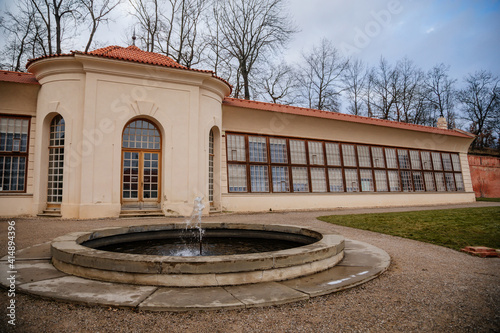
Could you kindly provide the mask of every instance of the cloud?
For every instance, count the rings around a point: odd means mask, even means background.
[[[483,68],[500,75],[500,63],[496,58],[500,51],[500,2],[485,0],[476,1],[460,0],[456,1],[446,0],[441,1],[423,0],[419,1],[397,0],[359,0],[353,1],[291,0],[290,10],[301,30],[296,36],[289,49],[290,55],[287,59],[298,59],[301,50],[307,50],[324,38],[330,39],[338,48],[348,49],[352,55],[374,65],[382,55],[390,61],[394,62],[406,56],[414,61],[425,70],[440,62],[451,65],[451,75],[460,78],[468,72]]]

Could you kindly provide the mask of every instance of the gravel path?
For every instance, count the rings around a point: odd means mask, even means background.
[[[390,209],[329,211],[225,215],[206,217],[204,221],[279,223],[302,225],[314,225],[327,227],[349,238],[367,242],[387,251],[392,259],[391,268],[381,276],[365,284],[345,291],[300,302],[273,307],[211,312],[161,313],[136,312],[131,310],[94,307],[56,302],[19,294],[15,296],[17,317],[15,329],[7,324],[6,305],[9,299],[5,290],[1,292],[2,316],[0,320],[0,332],[226,332],[393,332],[397,331],[450,332],[500,332],[500,258],[484,259],[437,246],[391,236],[334,225],[329,225],[315,219],[321,215],[391,211],[399,211],[403,208]],[[40,219],[16,219],[16,242],[18,249],[47,241],[71,231],[81,231],[110,226],[164,223],[168,221],[183,221],[179,218],[133,220],[115,219],[80,221]],[[0,223],[0,256],[6,255],[7,223],[4,219]],[[477,203],[468,206],[499,205],[492,203]],[[436,207],[421,207],[420,209],[436,209]]]

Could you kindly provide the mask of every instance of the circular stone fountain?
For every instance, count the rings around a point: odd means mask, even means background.
[[[293,247],[287,249],[253,253],[228,254],[203,256],[197,255],[180,256],[176,255],[153,255],[122,253],[99,250],[100,247],[118,246],[125,243],[148,240],[178,239],[186,229],[186,223],[175,223],[171,224],[135,226],[100,229],[89,232],[75,232],[56,238],[51,245],[52,263],[59,270],[66,273],[95,280],[143,285],[179,287],[194,287],[225,286],[287,280],[320,272],[331,268],[344,258],[344,240],[342,236],[318,229],[283,225],[248,224],[232,223],[203,223],[203,241],[210,243],[210,238],[227,239],[259,239],[271,243],[281,240],[294,243]]]

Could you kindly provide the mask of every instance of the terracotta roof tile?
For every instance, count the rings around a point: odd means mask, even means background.
[[[83,52],[73,51],[74,53],[100,56],[108,58],[131,61],[136,62],[157,65],[175,68],[184,69],[190,69],[186,67],[181,65],[168,56],[152,52],[146,52],[135,46],[122,47],[118,46],[109,46],[107,47],[88,52],[87,53]],[[209,73],[211,71],[205,71],[199,70],[197,71],[205,72]]]
[[[227,81],[219,77],[217,77],[213,71],[189,68],[178,63],[168,56],[152,52],[144,51],[135,46],[122,47],[114,45],[87,52],[75,51],[71,51],[71,54],[64,54],[48,56],[45,56],[38,58],[28,60],[27,67],[38,60],[51,57],[66,56],[73,56],[76,54],[88,55],[112,59],[136,62],[141,63],[167,67],[204,73],[210,74],[214,77],[224,82],[232,90],[232,86]]]
[[[39,85],[39,83],[36,79],[34,75],[31,73],[27,73],[8,71],[0,70],[0,81],[7,82],[11,82],[29,84],[34,84]]]
[[[469,138],[473,138],[475,135],[459,130],[453,130],[441,129],[434,127],[412,124],[380,119],[333,112],[305,108],[278,104],[269,103],[226,97],[223,102],[224,105],[261,110],[265,111],[278,112],[290,114],[314,117],[359,123],[380,126],[425,132],[438,134]]]

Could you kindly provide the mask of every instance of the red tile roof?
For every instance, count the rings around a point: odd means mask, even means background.
[[[181,65],[168,56],[152,52],[146,52],[135,46],[122,47],[118,46],[109,46],[107,47],[88,52],[72,51],[77,54],[85,54],[98,56],[115,59],[124,60],[142,63],[162,66],[183,69],[190,69]],[[196,70],[203,72],[212,73],[209,71]]]
[[[454,136],[468,138],[473,138],[475,135],[459,130],[453,130],[441,129],[434,127],[412,124],[380,119],[333,112],[311,109],[299,107],[277,104],[240,99],[226,97],[223,102],[223,105],[267,111],[278,112],[296,115],[329,119],[352,122],[371,125],[382,126],[401,129]]]
[[[110,46],[102,48],[96,50],[87,52],[75,51],[71,51],[71,54],[65,54],[46,56],[28,60],[27,67],[37,61],[45,58],[63,56],[73,56],[76,54],[88,55],[112,59],[136,62],[141,63],[167,67],[199,72],[211,74],[214,77],[222,81],[229,86],[230,90],[232,87],[228,82],[221,78],[216,76],[213,71],[205,70],[200,70],[191,68],[181,65],[168,56],[152,52],[144,51],[135,46],[122,47],[120,46]]]
[[[39,85],[39,83],[35,77],[32,73],[27,73],[8,71],[0,70],[0,81],[7,82],[21,83],[28,84],[32,84]]]

